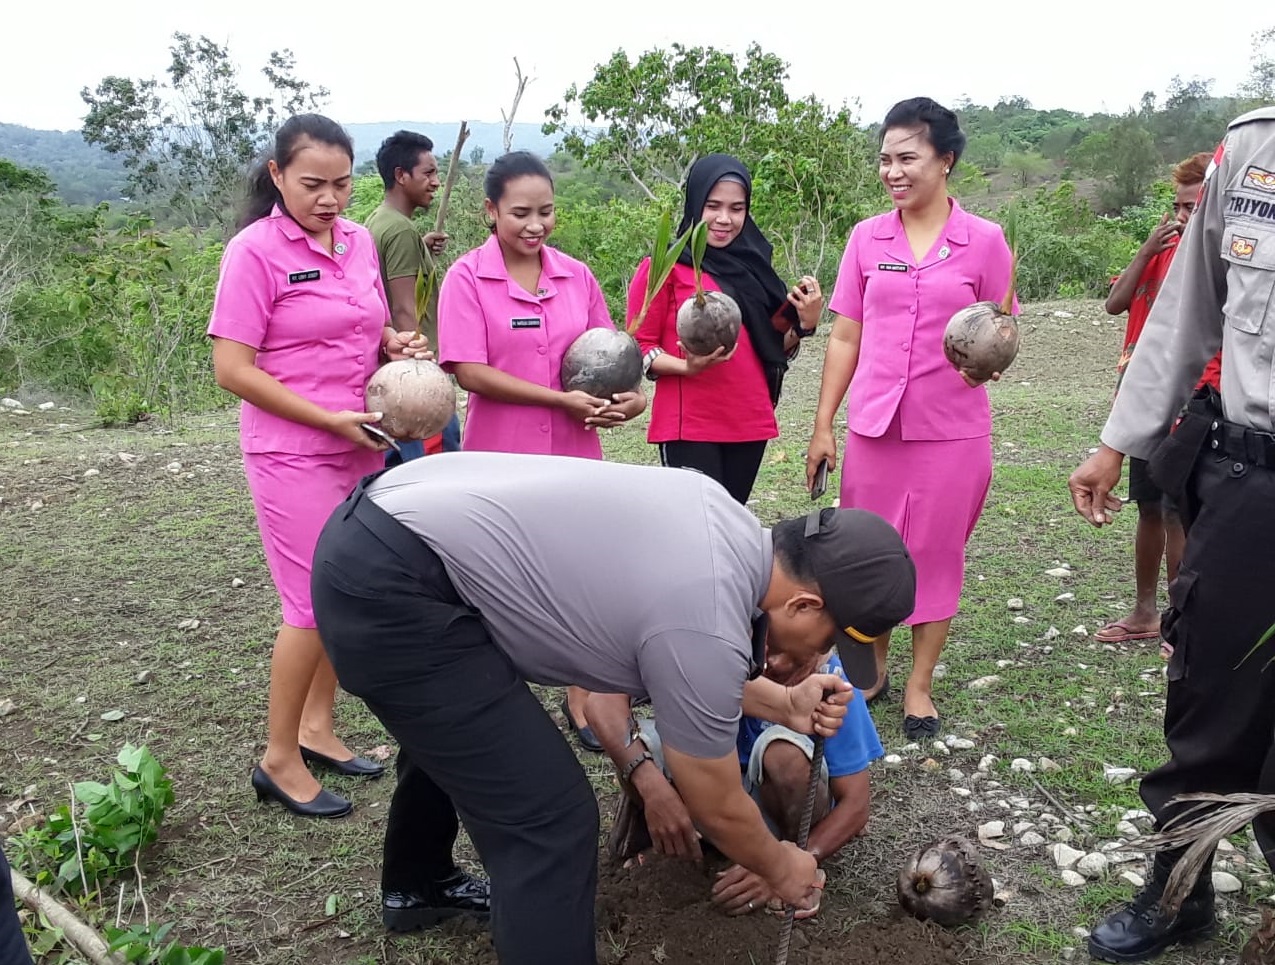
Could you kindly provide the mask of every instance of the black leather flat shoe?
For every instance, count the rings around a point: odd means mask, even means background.
[[[568,728],[575,733],[580,744],[585,750],[595,753],[601,753],[604,749],[601,743],[589,726],[577,727],[570,712],[568,702],[564,699],[561,704],[560,708],[566,720]]]
[[[301,746],[301,756],[306,763],[320,766],[344,776],[363,777],[373,779],[378,778],[384,774],[385,768],[381,765],[367,759],[356,756],[344,761],[339,761]]]
[[[908,740],[915,742],[936,737],[940,731],[941,723],[939,718],[935,716],[927,716],[921,717],[913,715],[906,715],[903,724],[903,733]]]
[[[490,890],[488,881],[457,870],[454,874],[419,891],[384,891],[382,901],[384,926],[390,931],[406,932],[430,928],[449,918],[464,916],[485,922],[490,916]]]
[[[251,781],[259,802],[263,802],[269,797],[290,811],[301,816],[335,818],[349,814],[353,808],[352,802],[325,789],[321,789],[318,795],[312,801],[306,802],[297,801],[282,791],[259,765],[253,769]]]

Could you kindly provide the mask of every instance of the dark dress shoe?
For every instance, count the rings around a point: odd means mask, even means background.
[[[340,775],[375,779],[383,775],[386,770],[383,766],[367,759],[356,756],[344,761],[339,761],[301,746],[300,750],[302,758],[306,763],[321,766]]]
[[[308,802],[299,802],[282,791],[259,765],[253,769],[251,781],[259,802],[263,802],[268,798],[275,800],[290,811],[301,816],[334,818],[344,816],[350,813],[353,807],[351,801],[322,788],[316,798]]]
[[[1139,962],[1154,958],[1175,944],[1192,942],[1207,937],[1215,930],[1216,922],[1210,863],[1203,868],[1195,887],[1183,903],[1176,918],[1169,919],[1161,914],[1158,906],[1173,863],[1162,853],[1158,853],[1149,882],[1129,903],[1109,916],[1092,930],[1088,943],[1089,955],[1096,960],[1115,963]]]
[[[941,723],[940,718],[933,716],[924,716],[906,715],[903,724],[903,733],[909,741],[917,742],[936,737],[940,731]]]
[[[443,880],[431,883],[419,891],[384,891],[382,901],[384,926],[394,932],[406,932],[430,928],[447,919],[462,916],[486,922],[490,915],[490,890],[488,881],[457,870],[454,874]]]
[[[561,704],[560,708],[566,720],[569,729],[574,732],[582,748],[593,753],[602,753],[604,749],[601,743],[589,726],[577,727],[570,712],[568,702],[564,699]]]

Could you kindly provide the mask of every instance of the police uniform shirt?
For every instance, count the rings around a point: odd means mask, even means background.
[[[1268,317],[1275,291],[1275,106],[1247,113],[1231,123],[1202,190],[1201,200],[1185,231],[1176,256],[1158,296],[1101,437],[1104,443],[1119,452],[1146,459],[1169,431],[1204,367],[1221,346],[1223,355],[1221,395],[1226,420],[1258,431],[1271,432],[1275,427],[1275,320]]]

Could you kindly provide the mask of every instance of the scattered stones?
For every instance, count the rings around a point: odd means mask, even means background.
[[[1070,828],[1064,826],[1060,826],[1052,832],[1052,836],[1057,842],[1065,843],[1073,841],[1074,835]]]
[[[1239,878],[1229,872],[1219,871],[1214,871],[1212,874],[1212,882],[1215,892],[1222,894],[1237,893],[1241,891],[1243,886]]]
[[[117,456],[120,461],[126,465],[132,466],[137,462],[139,457],[133,454],[125,452],[118,452]]]
[[[1003,670],[1015,665],[1016,661],[1009,659],[1002,659],[995,662],[998,669]]]
[[[973,749],[975,745],[972,740],[954,735],[947,735],[944,739],[945,744],[952,750],[969,750]]]
[[[908,753],[920,752],[920,743],[912,742],[905,745],[901,748],[901,752]]]
[[[150,670],[143,670],[137,674],[133,681],[135,685],[143,685],[149,683],[153,677],[153,672]]]
[[[1010,798],[1008,803],[1012,807],[1018,809],[1026,809],[1030,807],[1030,802],[1026,797],[1016,796]]]
[[[937,753],[944,755],[950,755],[951,752],[947,744],[940,740],[935,740],[932,745],[932,749]]]
[[[1000,838],[1004,836],[1005,832],[1005,823],[1002,821],[991,821],[979,826],[978,831],[978,837],[982,840]]]
[[[1051,625],[1045,632],[1043,635],[1044,639],[1049,640],[1053,640],[1060,636],[1060,632],[1056,627]]]
[[[1045,844],[1047,839],[1035,831],[1026,831],[1020,838],[1020,843],[1025,846],[1034,847]]]
[[[995,755],[987,754],[982,757],[978,763],[977,768],[979,772],[985,773],[989,772],[998,759]]]
[[[998,879],[992,878],[993,896],[993,903],[998,907],[1003,907],[1013,898],[1015,894],[1012,889],[1007,889]]]
[[[1061,878],[1064,883],[1071,887],[1079,887],[1086,885],[1086,880],[1084,876],[1072,870],[1068,869],[1061,872]]]
[[[1140,875],[1132,871],[1125,870],[1119,876],[1120,880],[1136,888],[1142,888],[1145,884],[1145,879]]]
[[[198,629],[202,622],[197,619],[189,618],[181,621],[178,625],[178,629],[185,630],[193,630]]]
[[[1030,773],[1035,769],[1035,765],[1030,760],[1023,758],[1015,758],[1011,763],[1011,770],[1017,772]]]
[[[1068,592],[1060,594],[1056,597],[1054,602],[1058,602],[1061,603],[1074,601],[1075,597],[1074,593]]]
[[[1077,728],[1069,726],[1063,730],[1063,736],[1072,737],[1078,737],[1078,732]]]
[[[1038,765],[1041,771],[1047,773],[1055,773],[1062,771],[1062,766],[1055,761],[1047,757],[1043,757],[1039,759]]]
[[[932,758],[926,758],[921,764],[922,769],[928,772],[937,772],[941,767],[938,761],[937,761]]]
[[[1118,785],[1125,783],[1135,776],[1137,772],[1134,768],[1112,766],[1104,763],[1103,768],[1104,779],[1109,783]]]
[[[42,411],[48,411],[54,409],[56,405],[55,403],[50,401],[45,401],[47,402],[40,403],[37,408]]]
[[[174,473],[180,472],[184,466],[178,461],[173,461],[165,466],[166,471]]]
[[[12,699],[4,698],[6,699],[0,700],[0,717],[11,715],[16,711],[16,705]]]
[[[1059,869],[1073,868],[1079,860],[1085,856],[1084,852],[1071,847],[1064,843],[1059,843],[1050,847],[1049,854]]]
[[[231,584],[231,588],[240,588],[245,586],[245,581],[237,577],[232,579]]]
[[[90,478],[95,476],[100,475],[100,470],[93,468],[89,468],[84,472],[83,476],[86,478]]]
[[[1007,609],[1011,611],[1020,611],[1024,609],[1024,601],[1020,598],[1010,598],[1007,602]]]
[[[886,767],[891,768],[896,768],[900,766],[902,762],[902,757],[897,754],[888,754],[883,759]]]
[[[1029,618],[1021,615],[1016,615],[1013,619],[1013,623],[1020,625],[1025,625],[1030,623],[1031,621]]]
[[[947,671],[947,665],[941,662],[936,664],[933,673],[934,680],[945,678]]]
[[[964,771],[954,768],[949,770],[948,775],[950,781],[959,782],[965,779]]]
[[[1116,828],[1117,832],[1122,835],[1128,837],[1135,837],[1140,833],[1138,827],[1131,822],[1122,820],[1117,823]]]
[[[1076,870],[1087,877],[1092,879],[1101,878],[1107,871],[1109,862],[1107,857],[1099,853],[1091,853],[1081,858],[1076,864]]]
[[[0,399],[0,406],[11,409],[19,409],[23,407],[23,403],[18,400],[8,397]]]
[[[41,500],[37,499],[30,504],[29,509],[34,512],[43,509],[45,503]]]
[[[1089,636],[1086,626],[1078,625],[1072,629],[1071,633],[1078,637],[1084,638]]]
[[[1058,567],[1049,569],[1045,573],[1045,575],[1057,578],[1064,578],[1072,575],[1072,571],[1066,567]]]
[[[972,791],[968,788],[955,786],[951,788],[952,793],[953,793],[960,797],[971,797]]]
[[[111,722],[122,720],[126,715],[124,711],[117,709],[113,709],[105,712],[100,715],[100,719],[104,721]]]
[[[1012,828],[1013,834],[1018,835],[1035,827],[1033,823],[1029,821],[1021,821],[1015,823]]]
[[[985,690],[993,688],[1000,683],[1001,677],[994,675],[990,675],[981,677],[969,682],[968,689],[975,690]]]

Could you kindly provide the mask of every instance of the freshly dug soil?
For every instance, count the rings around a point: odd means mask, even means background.
[[[644,865],[625,869],[602,859],[597,902],[598,955],[601,965],[681,965],[738,965],[743,962],[770,965],[775,957],[783,919],[759,912],[749,916],[727,917],[708,899],[715,872],[726,866],[720,862],[699,868],[689,862],[648,856]],[[885,920],[864,922],[845,933],[833,894],[825,896],[819,917],[795,925],[788,965],[953,965],[970,962],[959,936],[899,913]]]

